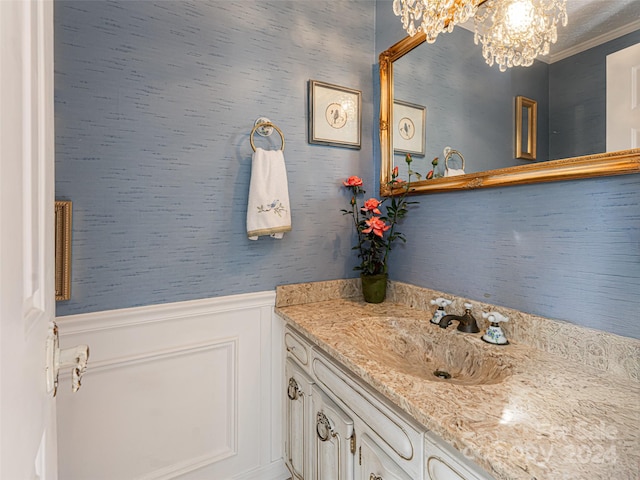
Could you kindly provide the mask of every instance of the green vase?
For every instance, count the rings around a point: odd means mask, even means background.
[[[368,275],[361,274],[362,292],[363,292],[364,300],[369,303],[380,303],[384,301],[386,295],[387,281],[388,275],[386,274]]]

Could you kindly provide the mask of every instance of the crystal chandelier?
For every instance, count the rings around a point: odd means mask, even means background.
[[[477,0],[393,0],[393,7],[394,14],[401,17],[404,28],[411,37],[420,32],[425,32],[427,43],[434,43],[440,32],[446,31],[451,32],[456,24],[463,23],[473,16],[477,9]]]
[[[475,16],[475,29],[474,40],[475,44],[481,43],[483,55],[487,64],[492,66],[494,62],[498,64],[500,71],[504,72],[508,68],[515,66],[530,66],[538,55],[548,55],[550,44],[557,42],[557,23],[567,26],[566,0],[487,0],[478,10]]]

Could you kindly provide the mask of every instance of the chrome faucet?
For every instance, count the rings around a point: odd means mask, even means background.
[[[480,331],[478,326],[476,320],[471,313],[472,305],[473,304],[465,303],[465,312],[462,316],[454,315],[446,315],[441,318],[439,324],[440,328],[444,329],[448,327],[453,320],[458,320],[459,323],[457,329],[462,332],[469,333],[476,333]]]

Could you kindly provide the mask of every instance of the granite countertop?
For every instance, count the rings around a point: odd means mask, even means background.
[[[635,379],[611,373],[511,339],[511,345],[497,347],[481,341],[480,334],[467,334],[455,331],[455,323],[445,331],[429,323],[431,312],[391,301],[369,305],[357,297],[325,299],[308,303],[277,301],[276,312],[288,323],[395,405],[429,430],[441,437],[498,479],[590,479],[637,480],[640,476],[640,383]],[[422,335],[454,339],[453,345],[464,345],[464,350],[478,352],[491,370],[488,374],[493,380],[487,384],[471,381],[456,383],[425,378],[417,362],[400,362],[397,355],[389,354],[387,346],[393,344],[395,351],[411,331]],[[409,341],[405,358],[416,358]]]

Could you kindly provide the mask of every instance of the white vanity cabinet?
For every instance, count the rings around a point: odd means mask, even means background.
[[[285,409],[285,460],[294,480],[422,480],[422,469],[421,455],[415,455],[422,450],[423,440],[422,433],[408,424],[358,384],[318,349],[313,347],[299,334],[287,326],[284,341],[286,350],[285,377],[286,388]]]
[[[360,436],[359,455],[359,464],[360,466],[358,480],[414,480],[404,471],[387,455],[381,450],[374,440],[365,434]]]
[[[305,338],[288,325],[285,329],[286,365],[286,405],[285,460],[294,480],[490,480],[493,479],[436,436],[400,412],[387,401],[346,369],[338,364],[317,347],[313,347]]]

